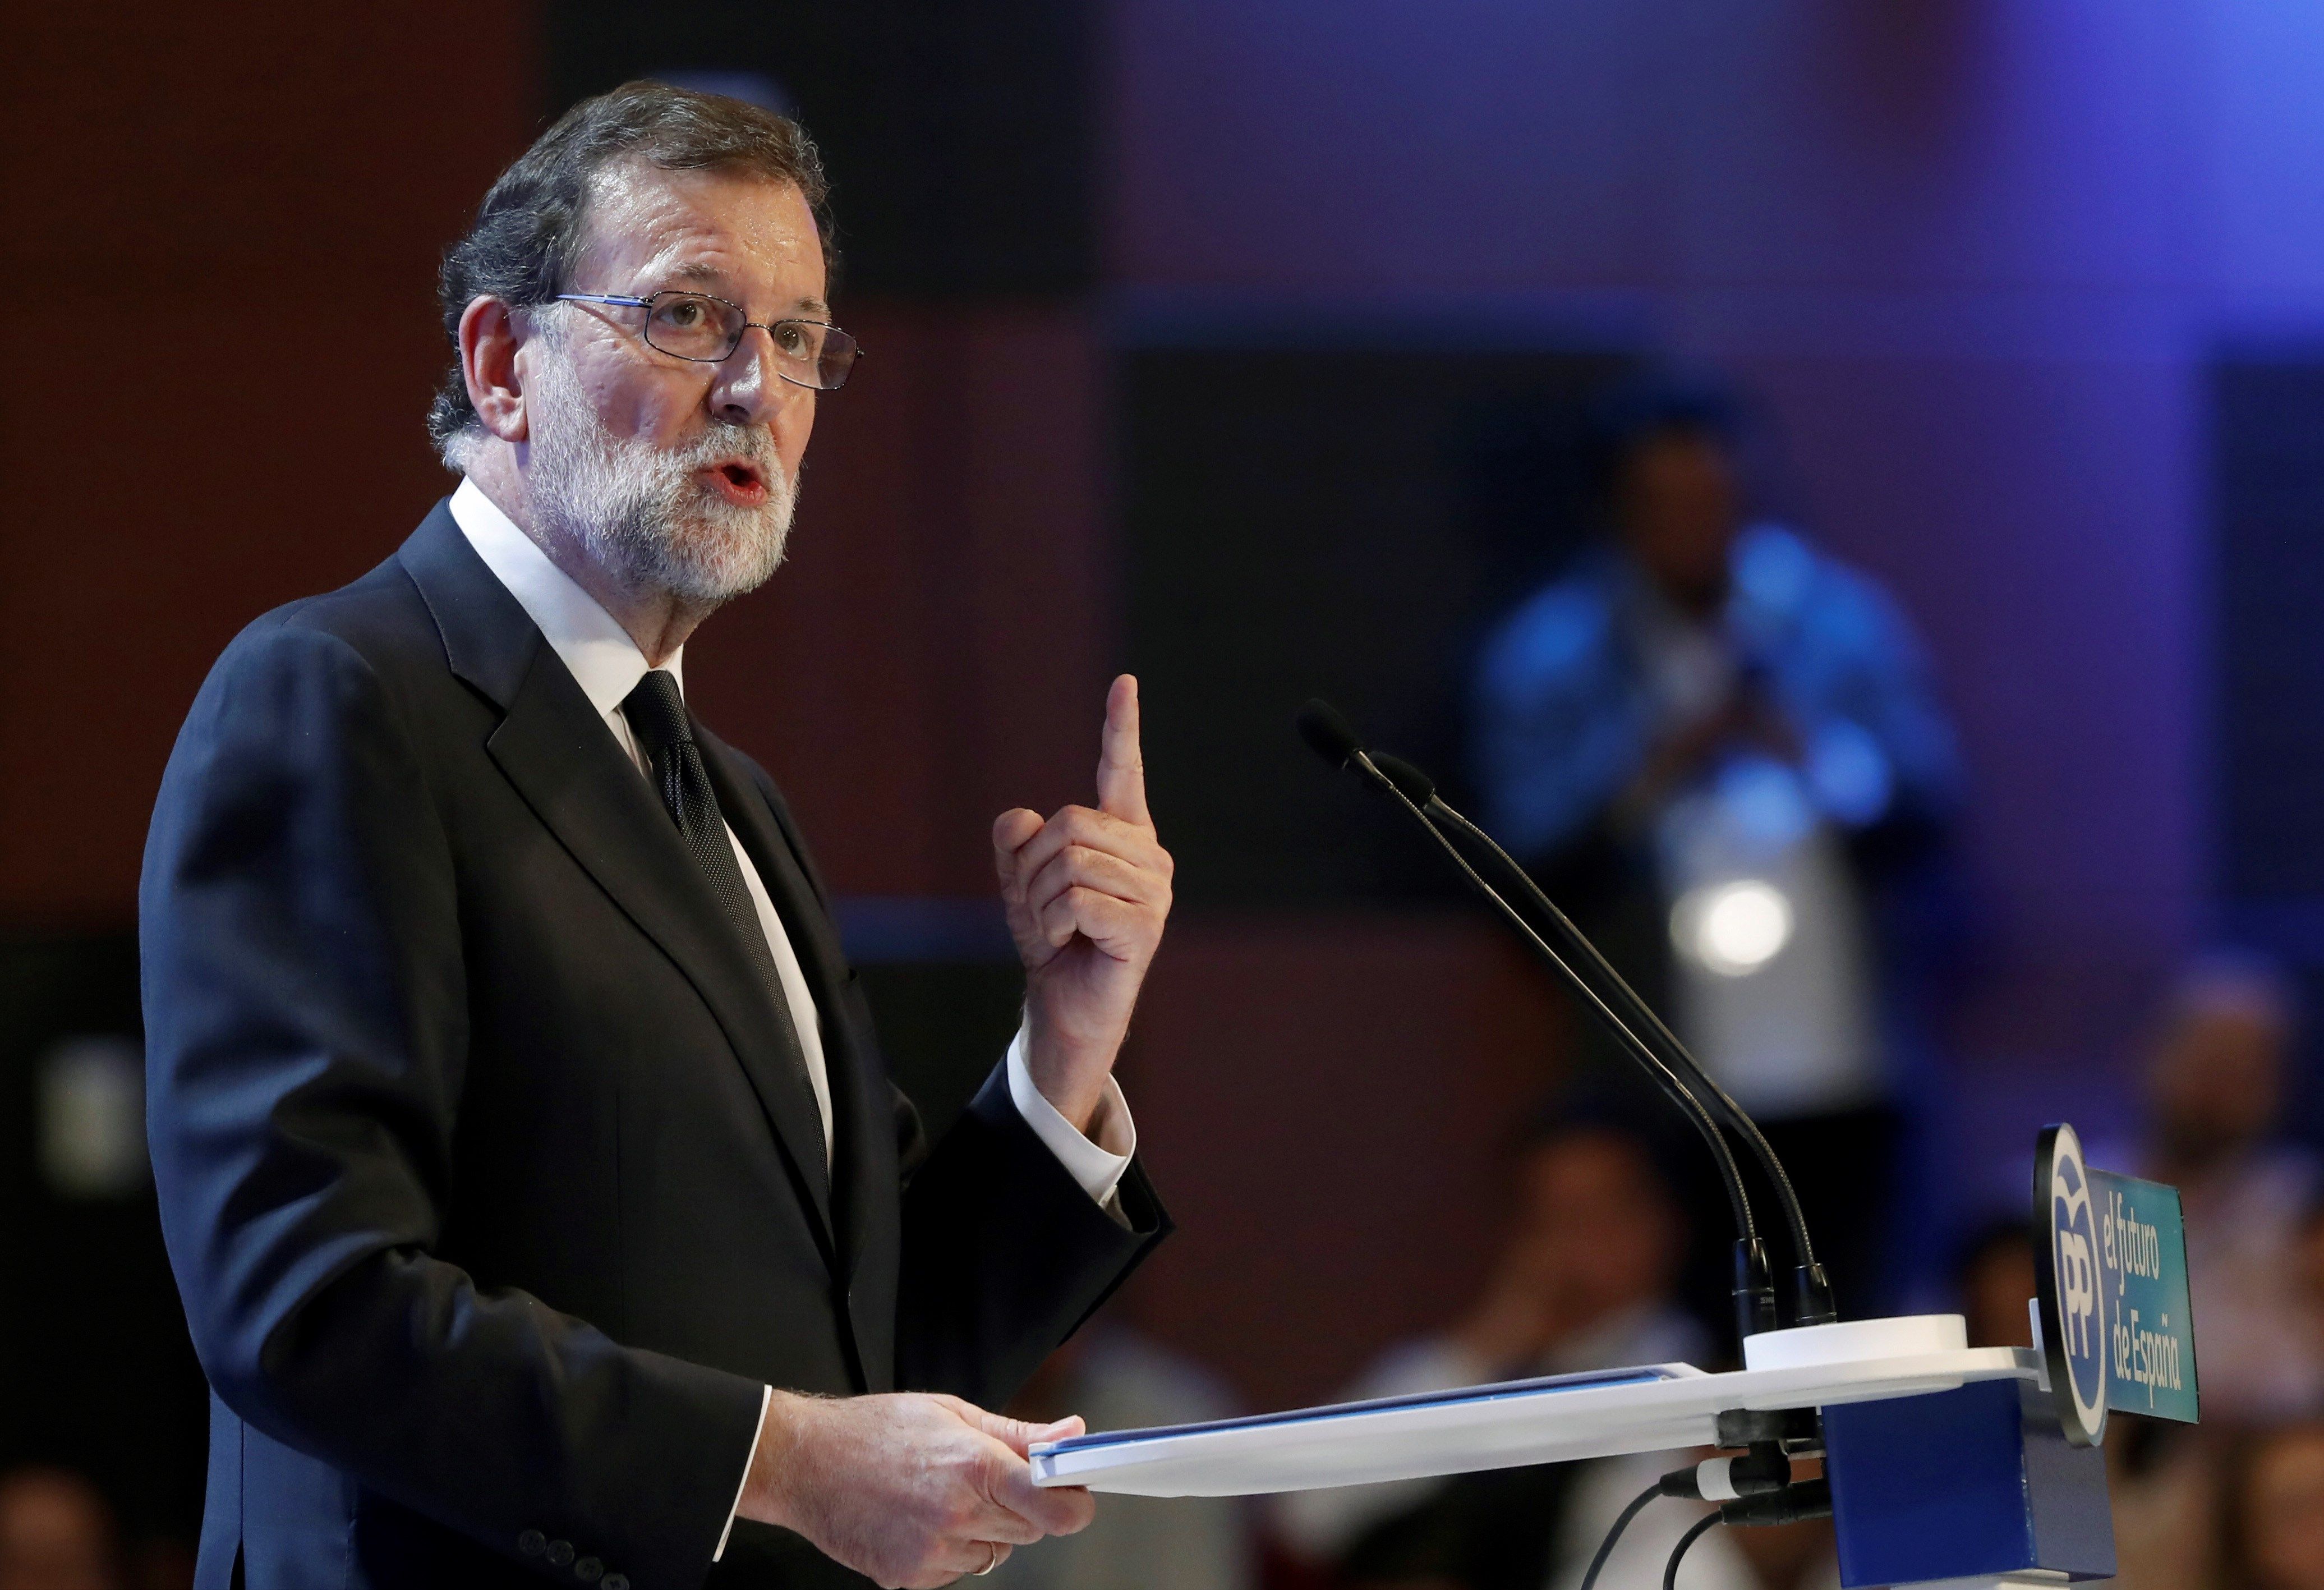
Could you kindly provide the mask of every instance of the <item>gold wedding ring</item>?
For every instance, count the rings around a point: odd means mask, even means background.
[[[984,1576],[991,1573],[998,1565],[1000,1558],[1000,1549],[998,1542],[986,1542],[990,1555],[988,1562],[984,1568],[973,1571],[974,1576]]]

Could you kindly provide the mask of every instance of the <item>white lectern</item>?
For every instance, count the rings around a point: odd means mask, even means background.
[[[1846,1584],[2039,1586],[2111,1575],[2115,1568],[2101,1461],[2096,1449],[2070,1450],[2057,1435],[2040,1353],[2024,1348],[1969,1349],[1960,1315],[1840,1322],[1747,1337],[1746,1369],[1718,1374],[1675,1364],[1540,1379],[1185,1426],[1093,1434],[1033,1448],[1037,1483],[1155,1496],[1253,1494],[1718,1444],[1719,1418],[1737,1410],[1821,1410]],[[1933,1568],[1911,1578],[1892,1570],[1901,1557]],[[1856,1409],[1876,1416],[1861,1428],[1850,1421]]]
[[[2038,1356],[2025,1349],[1969,1349],[1960,1316],[1944,1315],[1824,1325],[1746,1338],[1747,1368],[1721,1374],[1674,1364],[1539,1379],[1176,1427],[1094,1434],[1033,1448],[1037,1483],[1148,1496],[1211,1496],[1262,1493],[1712,1445],[1717,1415],[1731,1410],[1775,1410],[1947,1391],[1975,1382],[2040,1379]]]
[[[2032,1586],[2113,1576],[2116,1564],[2099,1445],[2110,1410],[2191,1421],[2199,1411],[2180,1202],[2172,1188],[2086,1167],[2070,1126],[2043,1132],[2035,1160],[2036,1347],[1969,1349],[1960,1316],[1940,1315],[1812,1325],[1745,1336],[1743,1370],[1712,1374],[1685,1364],[1649,1365],[1156,1429],[1098,1433],[1033,1448],[1036,1483],[1156,1496],[1247,1494],[1399,1479],[1692,1447],[1748,1447],[1785,1497],[1788,1452],[1821,1448],[1845,1585]],[[1736,1523],[1776,1521],[1738,1495],[1720,1513]],[[1766,1416],[1812,1410],[1794,1422]],[[1791,1422],[1814,1433],[1794,1441]]]

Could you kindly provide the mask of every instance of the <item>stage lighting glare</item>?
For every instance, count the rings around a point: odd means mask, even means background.
[[[1674,906],[1670,925],[1677,948],[1716,974],[1738,978],[1758,971],[1782,951],[1792,937],[1794,920],[1791,903],[1781,891],[1763,880],[1739,880],[1693,890]]]

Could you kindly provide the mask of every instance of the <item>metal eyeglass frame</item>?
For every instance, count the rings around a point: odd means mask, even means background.
[[[647,310],[648,316],[638,335],[659,353],[689,362],[720,363],[732,356],[749,329],[756,328],[768,330],[772,340],[778,326],[791,324],[816,327],[844,337],[853,350],[849,367],[866,352],[860,342],[834,323],[788,316],[771,322],[751,322],[743,307],[722,297],[693,290],[664,289],[646,297],[595,293],[559,293],[555,301],[583,302]],[[704,299],[722,304],[745,317],[725,351],[714,358],[674,353],[653,341],[648,332],[653,302],[660,298],[679,296]],[[824,386],[797,379],[778,368],[779,377],[809,391],[835,392],[844,385],[846,373],[833,385]]]

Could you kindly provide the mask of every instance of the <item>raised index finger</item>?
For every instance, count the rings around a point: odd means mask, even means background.
[[[1097,780],[1100,809],[1111,816],[1142,826],[1149,826],[1139,735],[1139,720],[1137,682],[1133,675],[1120,675],[1110,688]]]

